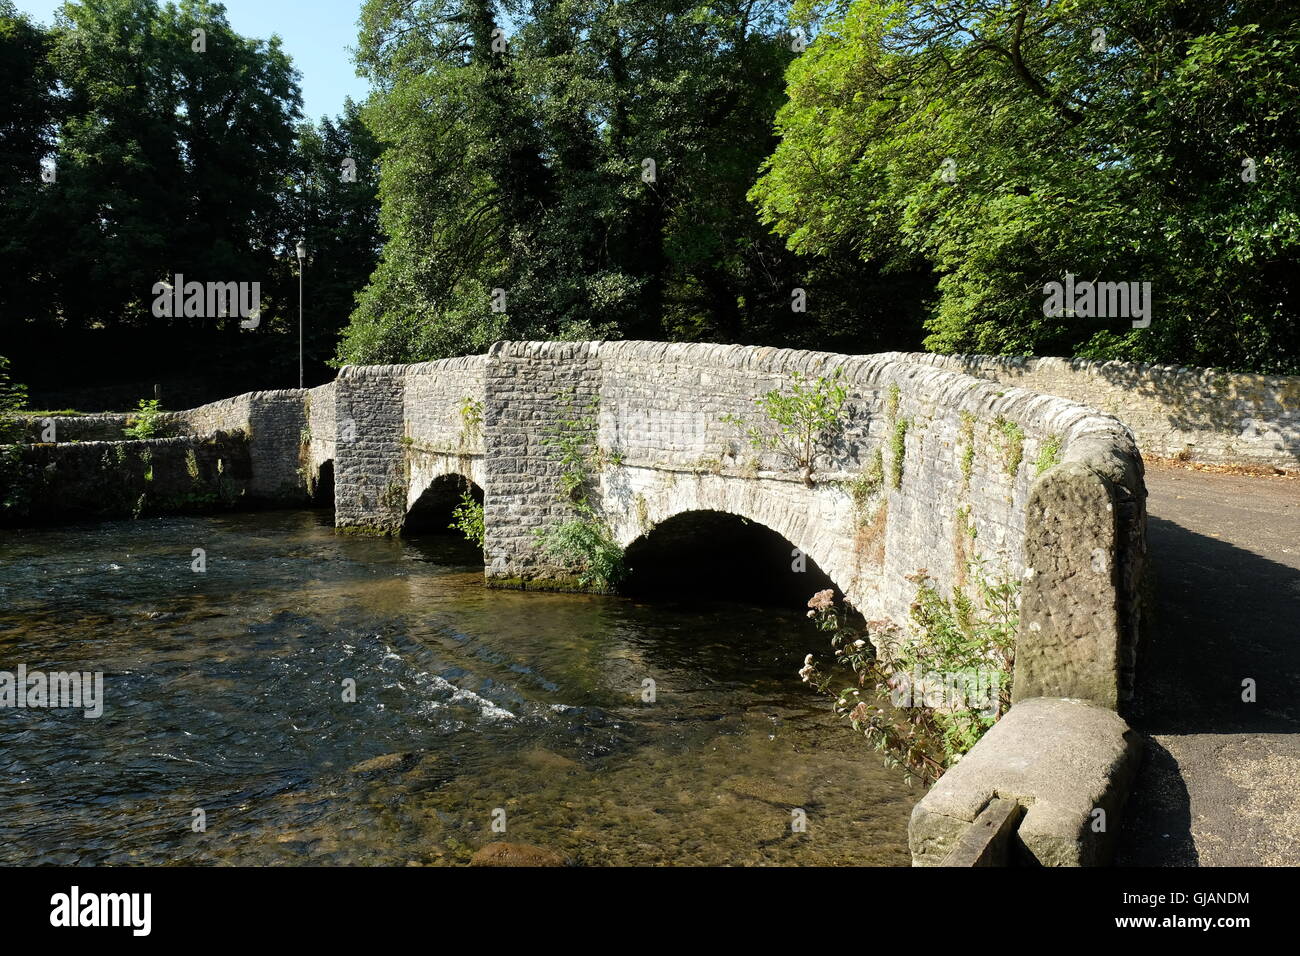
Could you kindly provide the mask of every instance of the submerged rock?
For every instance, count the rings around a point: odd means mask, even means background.
[[[735,777],[728,781],[725,786],[728,791],[736,795],[751,798],[776,806],[792,808],[809,806],[810,796],[805,790],[782,786],[769,780],[750,777]]]
[[[401,769],[413,760],[414,755],[409,753],[392,753],[375,757],[355,764],[349,768],[350,772],[357,774],[396,770]]]
[[[522,755],[523,761],[530,766],[542,770],[550,770],[567,773],[581,770],[582,766],[578,762],[546,749],[537,747]]]
[[[550,850],[526,844],[499,842],[494,842],[483,847],[474,854],[469,863],[470,866],[515,867],[556,867],[569,865],[569,860],[560,854]]]

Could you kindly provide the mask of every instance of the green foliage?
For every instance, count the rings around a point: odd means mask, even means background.
[[[462,400],[458,410],[461,421],[461,429],[460,442],[462,446],[469,445],[482,434],[483,412],[483,402],[466,395]]]
[[[26,386],[11,380],[9,372],[10,362],[5,356],[0,356],[0,413],[10,413],[22,411],[25,407],[28,399]]]
[[[536,530],[543,552],[565,566],[573,567],[583,587],[604,591],[615,590],[626,575],[623,550],[613,538],[607,524],[585,505],[577,507],[577,516],[555,526]]]
[[[40,161],[54,149],[52,133],[61,107],[49,58],[51,35],[18,11],[10,0],[0,0],[0,87],[4,92],[0,102],[0,263],[0,313],[6,322],[19,317],[49,317],[49,258],[64,240],[52,210],[49,195],[39,177]]]
[[[574,392],[570,391],[554,397],[563,414],[555,423],[547,428],[541,444],[550,449],[562,468],[560,479],[564,500],[579,504],[586,503],[592,487],[593,475],[601,460],[596,444],[598,397],[593,395],[585,403],[581,403]]]
[[[999,416],[994,423],[994,427],[1000,437],[1003,449],[1006,474],[1010,477],[1015,477],[1023,460],[1025,434],[1021,425]]]
[[[960,415],[959,440],[962,445],[962,456],[960,460],[960,465],[964,483],[968,485],[972,473],[975,454],[975,417],[973,413],[963,410]]]
[[[26,387],[11,380],[9,374],[9,360],[5,357],[0,355],[0,444],[21,441],[25,432],[24,423],[18,419],[16,414],[25,408],[27,401]]]
[[[806,485],[812,486],[815,461],[820,450],[827,449],[842,432],[846,424],[844,407],[848,393],[842,381],[842,369],[836,368],[830,376],[822,376],[812,379],[799,372],[792,373],[788,392],[775,388],[754,401],[767,419],[761,426],[749,426],[736,416],[726,415],[721,420],[741,429],[756,450],[776,450],[786,457],[798,472]]]
[[[151,439],[160,436],[161,424],[158,419],[162,411],[159,399],[141,399],[138,404],[138,410],[129,420],[124,430],[125,437],[138,440]]]
[[[896,489],[900,488],[902,483],[906,448],[906,437],[910,424],[909,420],[904,418],[895,421],[890,440],[891,462],[891,484]]]
[[[382,243],[378,218],[378,160],[383,148],[362,119],[362,107],[347,98],[340,116],[296,124],[292,162],[294,188],[283,197],[281,214],[292,226],[294,233],[289,239],[304,238],[311,257],[305,275],[308,316],[306,347],[309,355],[328,360],[337,350],[339,336],[347,326],[359,292],[375,269]],[[286,306],[288,332],[295,335],[297,294],[294,276],[286,273],[279,277],[279,293]],[[351,159],[355,165],[355,181],[344,180],[341,161]]]
[[[911,610],[911,640],[895,643],[890,662],[893,669],[916,673],[962,674],[971,676],[992,674],[997,690],[996,708],[990,713],[968,707],[934,708],[933,716],[941,732],[944,750],[950,764],[971,748],[1009,707],[1019,613],[1019,583],[1011,579],[991,579],[980,562],[972,560],[967,571],[973,586],[973,596],[960,586],[953,588],[951,600],[943,597],[927,574],[920,572],[910,578],[919,586]]]
[[[528,5],[477,0],[438,0],[415,4],[367,0],[362,9],[358,64],[376,89],[365,110],[366,121],[385,144],[380,192],[386,247],[340,347],[340,359],[353,363],[408,362],[478,352],[500,338],[626,338],[780,342],[811,347],[874,341],[903,345],[893,328],[919,322],[914,288],[928,288],[929,278],[918,271],[886,277],[843,256],[797,258],[760,223],[746,196],[773,144],[772,121],[784,97],[784,69],[793,60],[781,0],[643,0],[568,0]],[[792,289],[807,291],[809,311],[792,314]],[[505,25],[510,43],[494,51],[491,31]],[[494,289],[505,290],[505,311],[492,311]],[[641,178],[646,158],[656,162],[654,182]]]
[[[136,324],[151,314],[154,284],[178,272],[202,281],[264,280],[282,268],[281,248],[293,223],[282,215],[282,199],[290,172],[300,100],[296,76],[278,38],[266,41],[243,38],[232,29],[221,5],[205,0],[182,0],[164,5],[151,0],[99,0],[93,3],[67,3],[48,35],[48,65],[59,86],[57,187],[44,190],[37,218],[56,224],[36,280],[46,277],[50,310],[71,327]],[[202,319],[178,316],[176,322],[236,325],[237,316]],[[191,29],[206,30],[207,53],[191,52]],[[275,307],[275,296],[269,288],[263,296],[265,310]]]
[[[1269,0],[1049,0],[994,4],[979,0],[856,0],[798,5],[802,15],[820,27],[815,41],[787,72],[789,101],[778,114],[779,145],[751,194],[766,221],[800,254],[828,254],[851,247],[868,263],[907,269],[928,263],[939,273],[939,297],[929,317],[927,347],[942,352],[1060,354],[1199,364],[1268,372],[1300,371],[1300,110],[1300,22],[1293,5]],[[1155,307],[1150,328],[1134,329],[1127,318],[1045,317],[1043,286],[1068,272],[1084,280],[1151,281]],[[1094,49],[1093,27],[1105,28],[1105,49]],[[1247,158],[1257,167],[1254,183],[1242,180]]]
[[[546,429],[542,442],[560,464],[561,501],[571,508],[574,516],[556,525],[534,529],[543,553],[565,566],[574,569],[583,587],[604,590],[615,590],[626,575],[623,549],[617,544],[607,522],[597,512],[591,499],[596,473],[605,458],[596,444],[598,397],[593,395],[583,403],[573,390],[553,396],[562,413],[557,421]]]
[[[1056,434],[1050,434],[1040,445],[1038,454],[1035,464],[1035,474],[1040,475],[1055,465],[1060,462],[1061,437]]]
[[[305,351],[309,372],[334,353],[339,334],[379,256],[377,140],[361,122],[360,107],[348,100],[339,118],[303,123],[297,74],[278,37],[257,40],[235,33],[221,4],[203,0],[100,0],[64,3],[50,28],[41,28],[0,0],[0,217],[0,314],[7,321],[40,323],[78,347],[88,340],[124,341],[117,333],[172,324],[179,338],[189,333],[210,344],[221,330],[221,374],[262,384],[289,365],[261,337],[296,332],[298,278],[291,243],[305,237],[310,252]],[[262,322],[252,335],[238,331],[238,316],[153,316],[154,285],[178,273],[193,281],[260,282]],[[57,160],[55,182],[41,182],[39,163],[48,156]],[[356,182],[343,182],[339,166],[344,157],[356,161]],[[191,29],[205,29],[207,52],[193,52]]]
[[[1009,707],[1018,619],[1019,582],[989,577],[981,561],[971,561],[967,568],[970,586],[954,588],[951,599],[944,598],[925,571],[909,577],[919,588],[911,609],[908,639],[900,639],[890,626],[880,627],[879,654],[866,632],[853,623],[848,611],[835,607],[832,591],[821,592],[809,601],[809,614],[821,630],[830,632],[836,667],[848,669],[855,681],[835,694],[834,712],[848,719],[892,763],[924,779],[935,779],[960,759]],[[886,696],[899,687],[900,677],[912,678],[919,675],[945,675],[959,689],[983,686],[992,699],[976,701],[965,695],[954,700],[937,688],[912,686],[913,693],[926,697],[900,709],[871,706],[863,693]],[[823,692],[828,692],[835,681],[834,673],[819,673],[810,654],[800,676]]]
[[[866,470],[848,483],[848,489],[854,503],[854,509],[859,523],[863,522],[867,516],[869,505],[882,491],[884,484],[883,454],[878,447],[873,454]]]
[[[462,492],[459,502],[453,511],[453,520],[449,527],[453,530],[458,530],[469,540],[477,544],[481,549],[485,545],[484,506],[475,500],[469,488],[465,488]]]

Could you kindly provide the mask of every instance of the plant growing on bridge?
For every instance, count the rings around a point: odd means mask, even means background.
[[[458,410],[461,421],[460,443],[462,447],[473,443],[475,439],[481,435],[483,419],[483,403],[466,395],[462,400]]]
[[[836,665],[850,669],[855,681],[837,694],[833,708],[892,762],[923,778],[936,778],[965,754],[1009,707],[1018,613],[1019,583],[1011,579],[992,579],[978,559],[968,565],[968,588],[954,587],[951,598],[944,598],[925,570],[909,577],[919,587],[910,612],[910,638],[901,640],[887,621],[874,625],[883,650],[877,652],[866,631],[851,625],[848,611],[835,607],[833,591],[820,592],[809,601],[809,615],[821,629],[831,632]],[[810,655],[800,677],[827,693],[834,675],[818,673]],[[874,696],[888,695],[905,706],[890,710],[863,699],[864,688]]]
[[[1046,438],[1040,446],[1035,466],[1035,475],[1040,475],[1060,462],[1061,437],[1054,433]]]
[[[136,439],[151,439],[159,436],[161,425],[158,418],[162,411],[159,399],[141,399],[138,403],[138,410],[129,420],[124,430],[124,434],[129,438]]]
[[[847,395],[842,369],[836,368],[830,376],[809,377],[798,371],[792,373],[788,392],[775,389],[754,400],[767,419],[759,426],[748,425],[735,415],[724,415],[721,421],[739,427],[756,450],[774,450],[784,455],[799,473],[805,485],[812,487],[815,461],[819,451],[828,447],[842,432],[846,424],[844,411]]]
[[[536,533],[545,554],[566,566],[573,567],[583,587],[606,591],[616,589],[626,575],[623,548],[616,542],[606,522],[594,513],[589,506],[582,504],[577,507],[577,516],[552,527],[537,529]]]
[[[555,397],[564,415],[546,429],[541,444],[552,450],[562,469],[560,483],[566,500],[576,503],[584,503],[591,489],[594,472],[598,470],[602,460],[596,441],[598,398],[593,395],[585,405],[580,405],[574,392],[571,390]]]
[[[995,427],[1001,438],[1005,458],[1006,472],[1009,477],[1015,477],[1023,460],[1025,433],[1020,425],[999,416],[995,422]]]
[[[927,572],[921,571],[909,577],[919,588],[910,610],[911,639],[893,645],[890,663],[905,672],[959,675],[969,682],[981,682],[991,687],[993,698],[983,707],[970,706],[971,701],[934,708],[934,719],[941,732],[944,750],[951,762],[969,750],[1009,707],[1016,637],[1019,620],[1019,582],[1009,578],[991,579],[980,559],[972,557],[967,566],[968,587],[953,586],[951,598],[944,598]]]
[[[572,390],[554,397],[563,411],[558,421],[546,430],[541,444],[551,450],[561,467],[559,500],[572,509],[574,516],[556,525],[535,530],[543,554],[573,569],[583,587],[604,590],[614,590],[625,576],[624,554],[607,522],[597,511],[591,496],[594,489],[595,475],[606,459],[597,446],[598,398],[593,396],[584,404],[580,404],[576,394]]]

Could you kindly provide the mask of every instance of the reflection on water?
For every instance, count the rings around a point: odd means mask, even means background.
[[[503,808],[509,841],[539,845],[583,864],[907,864],[906,821],[919,794],[843,727],[795,676],[804,653],[825,641],[800,614],[723,604],[649,605],[616,598],[485,590],[475,550],[452,538],[399,541],[335,535],[321,513],[280,512],[0,532],[0,669],[104,671],[106,702],[100,720],[65,710],[0,710],[0,863],[458,864],[493,839],[493,812]],[[352,771],[358,763],[389,753],[406,755],[385,769]],[[792,833],[791,808],[807,811],[807,833]],[[206,549],[207,572],[191,571],[193,548]],[[655,681],[656,702],[641,702],[645,679]],[[206,832],[193,832],[194,809],[206,814]],[[357,687],[355,704],[342,699],[349,677]]]

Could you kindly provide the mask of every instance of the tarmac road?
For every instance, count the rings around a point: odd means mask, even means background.
[[[1140,639],[1135,702],[1125,717],[1147,738],[1142,768],[1125,812],[1116,862],[1121,865],[1300,865],[1300,480],[1213,474],[1175,467],[1147,465],[1152,614]],[[1255,681],[1256,702],[1243,702],[1243,680]]]

